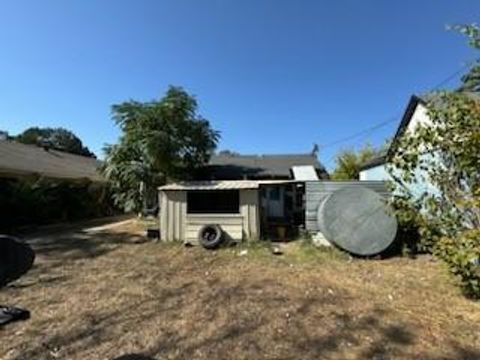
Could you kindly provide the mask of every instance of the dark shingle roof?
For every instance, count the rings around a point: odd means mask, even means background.
[[[385,152],[361,164],[359,171],[360,169],[360,171],[369,169],[375,167],[379,165],[385,164],[387,161],[387,153]]]
[[[52,149],[46,150],[43,148],[33,145],[27,145],[8,140],[0,140],[0,176],[19,176],[40,175],[48,178],[67,179],[77,180],[78,179],[87,179],[95,182],[104,181],[97,170],[101,163],[98,159],[76,155]]]
[[[222,179],[226,180],[241,179],[284,178],[286,179],[291,178],[291,169],[293,166],[310,165],[316,169],[320,178],[328,178],[328,175],[324,167],[320,164],[315,155],[309,154],[250,155],[226,154],[220,154],[212,156],[208,165],[201,170],[200,177],[204,179]]]

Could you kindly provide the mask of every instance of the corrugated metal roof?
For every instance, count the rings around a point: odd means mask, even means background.
[[[226,180],[222,181],[196,181],[175,183],[169,184],[159,187],[159,190],[166,191],[191,190],[225,190],[248,189],[258,189],[262,185],[277,185],[290,183],[294,183],[296,181],[282,180],[257,180],[259,181],[251,180]]]
[[[184,182],[168,184],[160,187],[159,190],[220,190],[243,189],[256,189],[260,186],[257,181],[242,180],[240,181],[202,181]]]
[[[317,174],[317,173],[314,167],[306,165],[307,166],[293,166],[292,169],[293,174],[295,180],[306,181],[312,181],[319,180]]]
[[[95,182],[104,181],[97,170],[101,163],[100,161],[94,158],[76,155],[52,149],[46,150],[35,145],[27,145],[8,140],[0,140],[0,174],[11,176],[21,176],[38,175],[50,178],[65,179],[88,179]]]

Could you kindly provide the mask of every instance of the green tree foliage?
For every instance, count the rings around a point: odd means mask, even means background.
[[[463,77],[463,84],[458,91],[441,91],[430,94],[427,103],[428,115],[432,122],[428,125],[420,125],[412,132],[405,134],[396,144],[390,172],[395,182],[397,195],[394,202],[400,220],[418,227],[421,237],[421,245],[446,261],[453,273],[457,275],[466,294],[480,298],[480,101],[478,90],[480,89],[479,62],[477,61],[467,75]],[[468,36],[471,44],[480,49],[479,29],[473,26],[456,28]],[[428,182],[431,186],[419,195],[415,189],[420,182]]]
[[[332,180],[358,180],[361,166],[368,161],[382,154],[383,150],[381,149],[375,149],[371,144],[367,144],[357,151],[353,149],[345,149],[340,151],[335,158],[335,168],[331,175]]]
[[[216,147],[219,137],[219,133],[211,128],[209,121],[198,115],[197,110],[198,105],[196,99],[180,87],[170,87],[162,99],[148,102],[128,101],[112,107],[114,121],[120,127],[122,134],[117,144],[105,146],[106,157],[102,171],[110,182],[114,193],[115,202],[127,211],[137,211],[141,210],[150,190],[154,194],[158,186],[170,180],[177,180],[188,179],[195,169],[208,162],[210,156]]]
[[[118,213],[112,202],[108,187],[101,183],[92,183],[88,181],[76,182],[70,181],[30,177],[23,179],[10,179],[4,178],[0,179],[0,228],[0,233],[6,233],[18,231],[20,227],[53,223],[108,216]]]
[[[96,157],[87,147],[83,145],[82,141],[72,132],[63,128],[48,128],[31,127],[12,139],[25,144],[34,144],[40,146],[47,146],[59,150],[79,155],[91,157]]]

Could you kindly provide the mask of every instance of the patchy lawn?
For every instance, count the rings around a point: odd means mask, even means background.
[[[32,312],[31,320],[10,324],[0,330],[0,359],[112,359],[128,354],[141,354],[147,359],[226,359],[289,358],[312,359],[376,359],[405,358],[428,359],[480,359],[480,304],[463,298],[441,265],[427,257],[417,259],[395,258],[380,261],[351,259],[334,251],[319,251],[297,244],[290,244],[284,255],[274,256],[261,246],[247,247],[247,255],[239,256],[240,248],[206,251],[202,249],[152,243],[141,237],[141,228],[133,222],[116,228],[51,236],[35,244],[37,259],[35,267],[25,276],[11,286],[0,290],[0,304],[14,304],[26,307]]]

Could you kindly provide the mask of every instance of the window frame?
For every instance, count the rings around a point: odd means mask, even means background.
[[[186,192],[186,211],[187,215],[193,215],[212,214],[216,215],[221,214],[238,215],[241,213],[240,204],[240,192],[237,188],[230,190],[190,190]],[[223,203],[228,204],[233,201],[233,205],[229,205],[221,206],[215,209],[214,203],[215,204]]]

